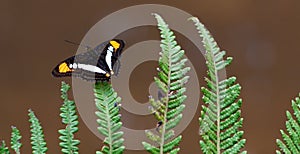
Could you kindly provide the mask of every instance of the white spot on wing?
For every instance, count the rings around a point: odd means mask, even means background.
[[[78,68],[89,71],[99,73],[106,74],[106,72],[100,68],[92,65],[82,64],[78,64]]]
[[[73,65],[74,70],[75,69],[77,68],[77,64],[75,62]]]
[[[109,46],[108,49],[110,52],[114,52],[113,51],[114,48],[111,46]]]
[[[112,52],[107,52],[105,59],[108,66],[111,71],[112,69],[111,62]],[[110,47],[111,47],[111,46],[110,45]]]

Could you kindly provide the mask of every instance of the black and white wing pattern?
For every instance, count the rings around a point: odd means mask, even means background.
[[[56,77],[63,77],[72,76],[81,78],[88,81],[109,81],[111,77],[114,73],[115,68],[114,66],[117,62],[121,54],[125,44],[123,40],[116,39],[112,39],[112,40],[102,43],[94,48],[84,53],[73,56],[63,61],[56,66],[52,71],[52,75]]]

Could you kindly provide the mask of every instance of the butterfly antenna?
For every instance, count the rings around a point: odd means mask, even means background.
[[[69,40],[64,40],[65,42],[75,45],[81,46],[85,48],[87,50],[91,49],[91,47],[77,43]]]

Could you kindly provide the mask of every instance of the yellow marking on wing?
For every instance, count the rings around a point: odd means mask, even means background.
[[[63,62],[65,63],[60,64],[59,67],[59,72],[61,73],[65,73],[71,71],[72,71],[67,65],[67,63]]]
[[[110,77],[110,74],[108,73],[106,73],[106,77]]]
[[[118,42],[114,41],[110,41],[110,44],[114,47],[115,51],[120,47],[120,44]]]

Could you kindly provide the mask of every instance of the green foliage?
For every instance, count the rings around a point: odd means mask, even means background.
[[[0,154],[10,154],[9,151],[8,147],[6,146],[5,141],[2,141],[2,144],[0,146]]]
[[[74,139],[74,133],[78,131],[78,117],[76,114],[76,107],[74,101],[72,101],[68,99],[68,95],[67,93],[70,88],[70,86],[64,82],[62,82],[61,89],[61,98],[62,98],[64,102],[60,109],[61,113],[60,112],[60,116],[62,119],[62,123],[66,125],[66,127],[65,128],[58,131],[61,136],[59,137],[60,141],[61,141],[59,145],[62,147],[61,152],[67,154],[78,154],[78,149],[77,145],[81,142],[78,140]]]
[[[20,154],[20,149],[22,145],[20,142],[20,140],[22,137],[20,134],[20,132],[16,127],[12,126],[11,141],[11,148],[14,150],[16,154]]]
[[[175,134],[173,128],[177,126],[182,118],[182,112],[186,106],[182,102],[187,98],[184,94],[186,90],[183,86],[188,80],[189,76],[184,75],[191,69],[185,66],[187,59],[183,58],[184,52],[175,40],[174,33],[169,29],[167,24],[164,21],[158,14],[153,14],[157,20],[162,40],[160,45],[161,49],[159,61],[159,68],[158,79],[156,76],[154,79],[158,87],[162,90],[164,97],[156,101],[150,97],[151,109],[157,119],[161,125],[157,128],[158,132],[146,131],[147,137],[155,143],[158,147],[145,142],[142,143],[147,151],[153,154],[162,154],[166,153],[175,154],[181,149],[177,147],[181,140],[182,136],[174,138]]]
[[[278,147],[286,154],[293,154],[300,153],[300,100],[298,96],[297,98],[296,96],[295,100],[292,100],[292,108],[294,112],[294,116],[297,118],[295,120],[292,115],[289,111],[286,111],[287,118],[286,125],[287,133],[286,133],[282,130],[280,130],[282,137],[284,141],[282,141],[279,139],[276,140]],[[276,153],[281,153],[280,151],[276,150]],[[300,96],[300,94],[298,95],[299,96]]]
[[[123,152],[125,148],[123,145],[124,139],[122,138],[123,134],[123,132],[119,130],[122,126],[122,122],[120,120],[121,115],[119,113],[119,106],[118,104],[121,100],[121,98],[117,96],[117,94],[109,83],[105,82],[96,82],[94,89],[94,94],[96,98],[95,101],[98,111],[96,111],[97,118],[98,116],[97,122],[99,125],[98,130],[101,134],[105,136],[104,143],[107,144],[103,146],[101,152],[99,151],[95,152],[98,154],[118,154],[123,153]]]
[[[46,143],[44,139],[43,129],[42,128],[39,121],[32,110],[29,110],[29,122],[31,123],[30,127],[31,137],[32,153],[35,154],[45,154],[48,149],[46,146]]]
[[[224,60],[225,51],[221,51],[217,44],[209,32],[204,26],[196,17],[189,18],[191,19],[194,23],[198,31],[201,38],[203,39],[202,42],[206,50],[205,56],[206,60],[206,64],[208,68],[208,77],[204,78],[207,83],[207,88],[203,87],[201,89],[203,93],[203,100],[205,104],[202,106],[201,117],[199,118],[200,128],[200,134],[202,138],[200,145],[203,152],[208,154],[215,153],[219,154],[221,153],[228,154],[228,153],[232,154],[239,153],[247,140],[242,139],[243,132],[238,129],[242,127],[243,119],[241,118],[241,114],[240,107],[241,109],[242,100],[238,98],[240,93],[241,87],[239,84],[235,84],[236,77],[231,77],[227,79],[221,76],[222,71],[231,63],[232,59],[233,58],[229,57]],[[242,153],[246,153],[244,150]]]

